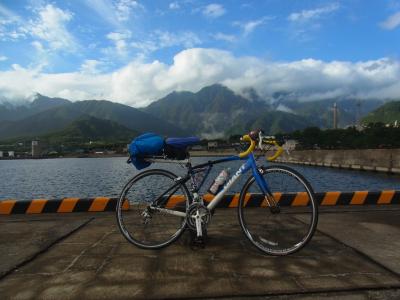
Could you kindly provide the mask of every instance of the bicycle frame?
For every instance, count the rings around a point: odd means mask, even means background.
[[[211,201],[207,206],[208,209],[211,210],[215,208],[229,189],[240,177],[240,176],[244,174],[251,169],[254,177],[261,190],[265,194],[271,194],[266,181],[261,175],[256,163],[253,153],[252,153],[245,158],[241,158],[238,156],[231,156],[220,160],[214,161],[209,162],[209,164],[213,164],[231,161],[240,160],[246,160],[246,161],[225,184],[222,189]],[[200,166],[196,166],[193,168],[197,168]]]
[[[239,177],[247,172],[251,169],[256,181],[264,195],[272,195],[267,183],[262,175],[262,171],[257,166],[255,158],[252,152],[251,154],[244,158],[237,156],[232,156],[217,160],[212,161],[208,161],[207,163],[200,164],[192,167],[189,161],[187,164],[188,168],[188,174],[183,178],[179,178],[176,183],[156,199],[155,199],[153,203],[158,203],[168,192],[172,191],[182,183],[186,183],[188,180],[192,179],[197,169],[201,169],[205,167],[209,167],[206,174],[199,187],[195,186],[192,180],[192,185],[193,189],[191,191],[193,195],[197,194],[197,193],[211,169],[212,165],[226,162],[231,161],[242,160],[246,160],[245,162],[225,184],[222,189],[209,203],[206,207],[210,210],[214,209],[219,203],[223,197],[226,193],[231,187],[239,178]],[[157,208],[157,210],[167,213],[179,216],[186,216],[186,214],[181,212],[176,212],[176,211],[164,208]]]

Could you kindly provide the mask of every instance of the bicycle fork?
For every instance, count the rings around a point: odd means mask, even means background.
[[[280,207],[279,205],[275,199],[266,182],[262,175],[264,174],[265,170],[261,167],[262,168],[258,168],[255,172],[254,170],[253,173],[257,183],[262,191],[264,195],[264,199],[267,203],[270,210],[272,214],[280,213]]]

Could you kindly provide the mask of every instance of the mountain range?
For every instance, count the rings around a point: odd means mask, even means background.
[[[59,98],[52,98],[37,94],[31,102],[18,105],[12,105],[4,101],[0,103],[0,140],[7,140],[21,138],[42,138],[56,143],[66,139],[80,141],[91,140],[126,141],[143,132],[154,132],[166,136],[198,135],[204,138],[226,138],[234,134],[242,134],[252,129],[261,128],[267,133],[272,134],[279,132],[289,132],[312,126],[327,128],[332,128],[332,111],[333,103],[337,102],[340,127],[354,124],[360,118],[382,105],[382,101],[374,100],[361,102],[354,99],[334,99],[303,102],[288,100],[283,97],[273,101],[266,101],[260,98],[254,90],[250,88],[238,94],[224,86],[216,84],[202,88],[196,93],[184,91],[173,92],[143,108],[138,109],[125,105],[104,100],[89,100],[73,102]]]
[[[388,123],[394,124],[397,120],[397,124],[400,124],[400,101],[394,101],[386,103],[375,110],[374,110],[362,119],[362,123],[366,124],[371,123],[375,123],[379,122],[387,124]]]

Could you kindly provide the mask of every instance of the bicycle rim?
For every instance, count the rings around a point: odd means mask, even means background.
[[[128,241],[139,247],[149,249],[154,249],[164,247],[176,240],[184,231],[186,224],[185,218],[167,213],[158,209],[167,209],[170,211],[177,211],[185,213],[189,203],[189,194],[185,184],[176,184],[177,175],[165,170],[152,169],[143,172],[132,178],[126,185],[120,195],[117,206],[117,218],[119,227],[121,232]],[[153,203],[156,198],[161,199],[157,203]]]
[[[245,184],[241,192],[238,211],[239,217],[239,221],[243,231],[250,241],[259,249],[267,254],[276,255],[287,255],[296,252],[306,245],[311,238],[316,228],[318,217],[318,206],[311,186],[301,174],[290,168],[283,166],[272,166],[265,169],[262,175],[266,181],[270,190],[279,206],[279,212],[277,213],[270,209],[270,204],[262,193],[253,176]]]

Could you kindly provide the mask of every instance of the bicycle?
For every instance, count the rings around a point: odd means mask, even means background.
[[[253,152],[258,142],[258,148],[263,151],[267,147],[276,146],[276,153],[266,159],[273,162],[283,151],[282,145],[273,137],[264,137],[261,131],[253,131],[240,139],[250,144],[247,150],[236,155],[223,158],[192,166],[190,158],[180,161],[166,159],[165,157],[147,157],[146,162],[177,162],[186,166],[187,171],[185,176],[178,176],[168,170],[160,169],[149,169],[134,176],[125,186],[120,194],[116,208],[118,225],[124,237],[132,244],[145,249],[157,249],[167,246],[179,238],[186,228],[190,229],[198,241],[203,241],[207,234],[207,227],[218,204],[239,177],[251,170],[251,175],[242,188],[238,200],[238,219],[243,232],[253,245],[263,252],[272,255],[287,255],[298,251],[308,243],[315,232],[318,220],[318,207],[312,187],[300,173],[286,166],[273,165],[266,167],[258,166]],[[236,160],[245,160],[242,165],[215,196],[201,195],[199,192],[213,165]],[[204,178],[195,178],[201,173]],[[190,180],[190,187],[186,186]]]

